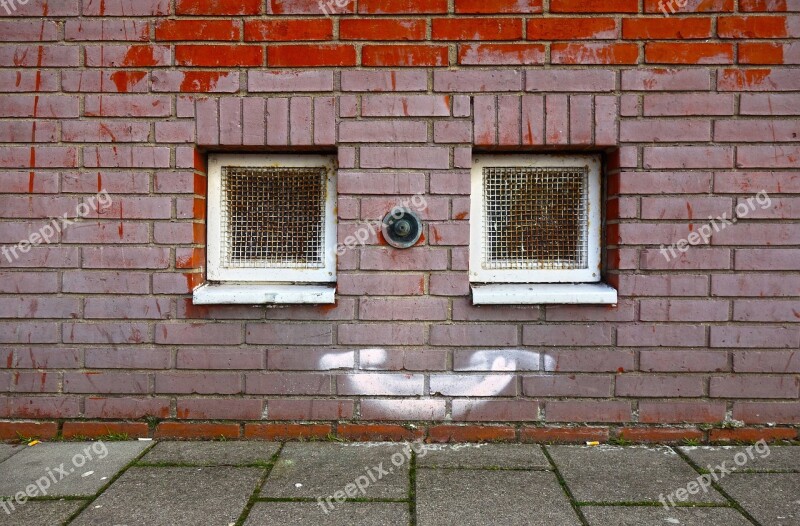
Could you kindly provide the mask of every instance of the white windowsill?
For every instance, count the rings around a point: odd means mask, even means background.
[[[562,283],[558,284],[472,284],[473,305],[523,305],[546,304],[617,304],[617,290],[604,283]]]
[[[283,285],[261,284],[204,284],[193,291],[193,303],[197,305],[236,304],[247,304],[251,305],[264,304],[335,304],[335,287],[322,285]]]

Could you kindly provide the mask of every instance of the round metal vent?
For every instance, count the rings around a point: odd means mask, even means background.
[[[422,225],[418,216],[410,210],[405,208],[395,208],[383,218],[382,229],[383,235],[388,244],[396,248],[405,249],[414,246],[420,238],[422,233]]]

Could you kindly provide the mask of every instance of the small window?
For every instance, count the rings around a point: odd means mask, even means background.
[[[487,155],[474,158],[472,173],[470,280],[475,284],[575,284],[598,283],[601,278],[601,204],[600,157],[596,155]],[[473,286],[473,299],[487,291],[502,291],[506,296],[507,303],[557,303],[541,295],[522,301],[513,298],[523,291],[570,291],[573,297],[577,289],[570,287],[482,288],[477,295]],[[564,301],[571,303],[584,301]]]
[[[252,286],[262,284],[279,284],[286,285],[331,283],[336,281],[335,159],[329,156],[309,155],[243,155],[219,154],[209,156],[207,237],[208,263],[207,276],[211,284],[252,285],[248,290],[240,287],[239,291],[256,290]],[[280,288],[271,290],[285,291],[290,289]]]

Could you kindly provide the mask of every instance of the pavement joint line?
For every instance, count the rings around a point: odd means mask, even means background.
[[[735,475],[758,474],[789,474],[800,473],[800,470],[763,470],[746,470],[742,469],[742,470],[731,471],[730,475]]]
[[[419,466],[418,469],[429,470],[453,470],[476,471],[514,471],[537,472],[552,472],[552,468],[543,468],[539,467],[529,468],[501,467],[489,466],[485,467],[463,466],[438,466],[435,465],[431,466]]]
[[[663,507],[662,503],[655,501],[629,501],[608,502],[600,501],[579,501],[578,505],[582,507]],[[688,502],[676,504],[675,507],[696,508],[700,507],[705,508],[733,508],[729,503],[719,503]]]
[[[273,455],[267,465],[263,466],[264,472],[259,481],[257,482],[254,490],[236,522],[235,521],[235,526],[242,526],[248,517],[252,508],[257,501],[257,498],[273,469],[286,443],[285,442],[280,444],[279,448]]]
[[[244,468],[257,468],[264,469],[270,467],[272,460],[264,462],[258,462],[238,464],[201,463],[185,463],[177,462],[173,463],[169,462],[138,462],[135,467],[142,468],[168,468],[181,467],[196,468],[219,467]]]
[[[723,497],[727,499],[731,506],[738,511],[755,526],[763,526],[756,519],[729,494],[725,491],[717,481],[713,480],[713,477],[709,477],[709,481],[712,487],[720,493]],[[696,471],[700,473],[701,469],[699,465],[692,460],[688,455],[679,448],[671,448]]]
[[[311,497],[259,497],[254,500],[260,502],[285,502],[308,503],[317,503],[319,498]],[[343,502],[375,503],[405,503],[410,501],[407,499],[373,498],[372,498],[346,498]]]
[[[59,501],[63,500],[68,501],[84,501],[89,499],[89,497],[83,496],[78,496],[72,495],[68,496],[67,495],[63,496],[41,496],[31,497],[26,500],[29,502],[36,502]]]
[[[409,492],[408,496],[409,510],[409,526],[417,526],[417,505],[416,492],[417,464],[417,454],[413,447],[411,449],[411,457],[409,460]]]
[[[96,492],[93,496],[88,498],[84,505],[77,510],[64,522],[62,526],[67,526],[73,522],[84,511],[112,485],[140,459],[151,450],[156,445],[157,441],[152,441],[141,453],[134,458],[113,476],[109,479],[107,483]]]
[[[553,469],[552,471],[555,475],[562,489],[565,493],[569,501],[579,520],[583,526],[590,526],[577,501],[562,475],[558,467],[546,446],[540,446],[543,452],[543,453],[550,463]]]

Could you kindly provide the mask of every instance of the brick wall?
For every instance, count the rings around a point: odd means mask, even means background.
[[[272,438],[336,434],[348,438],[582,440],[620,435],[633,440],[795,438],[800,418],[800,169],[800,4],[795,0],[689,0],[683,4],[652,0],[358,0],[320,5],[314,0],[46,0],[0,3],[0,243],[11,247],[105,190],[113,202],[58,231],[48,242],[0,259],[0,435],[99,435],[115,429],[135,436]],[[339,225],[340,241],[415,194],[426,197],[424,240],[408,251],[391,250],[377,234],[340,256],[336,306],[194,306],[189,291],[204,281],[205,154],[210,151],[338,152],[339,164]],[[603,151],[606,219],[605,279],[619,290],[618,306],[472,307],[468,284],[469,170],[473,151]],[[659,249],[690,237],[721,213],[737,220],[668,262]],[[741,212],[758,192],[769,196],[770,205]]]

